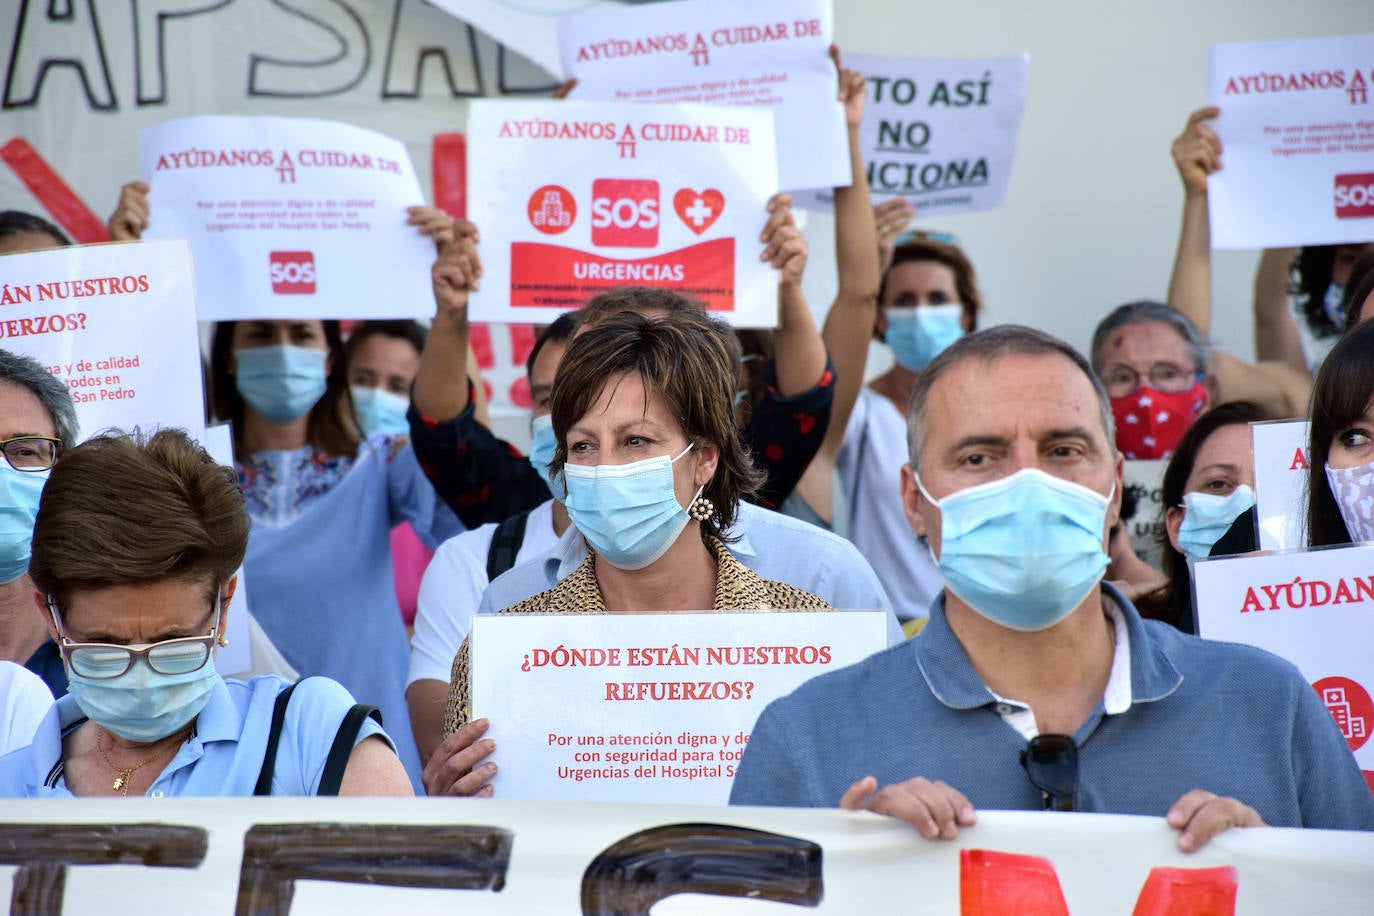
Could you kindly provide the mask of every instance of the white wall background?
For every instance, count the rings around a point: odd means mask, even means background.
[[[1164,296],[1175,244],[1182,191],[1168,149],[1189,111],[1206,103],[1206,50],[1211,43],[1374,32],[1374,0],[987,0],[948,4],[869,0],[835,0],[836,37],[843,48],[880,54],[971,58],[1030,53],[1030,88],[1018,155],[1003,209],[919,224],[956,233],[977,267],[988,309],[983,323],[1015,321],[1036,325],[1085,348],[1096,320],[1127,299]],[[74,17],[33,30],[21,56],[12,41],[0,48],[10,76],[22,83],[40,58],[82,58],[97,71],[92,29],[98,18],[99,50],[117,106],[100,112],[87,105],[78,71],[63,65],[48,72],[37,108],[0,109],[0,144],[15,136],[29,139],[103,218],[115,201],[119,184],[137,174],[136,131],[169,118],[208,113],[323,117],[352,122],[396,136],[408,144],[418,173],[428,181],[432,133],[463,129],[467,102],[451,97],[434,61],[425,65],[420,98],[383,101],[388,34],[398,22],[402,48],[442,46],[456,64],[456,80],[463,92],[498,85],[496,45],[435,8],[405,0],[290,0],[289,5],[265,0],[236,0],[222,5],[206,0],[85,0],[70,4]],[[308,11],[349,37],[345,58],[328,65],[323,80],[337,86],[340,73],[358,75],[350,89],[315,98],[246,97],[250,56],[312,61],[340,53],[337,34],[301,18]],[[1255,252],[1221,252],[1215,258],[1215,343],[1246,359],[1253,355],[1250,291]],[[146,20],[162,9],[188,12],[165,23],[166,101],[153,106],[135,102],[135,11]],[[807,282],[814,309],[822,314],[833,294],[833,239],[828,215],[813,215],[807,227],[814,251]],[[0,34],[14,37],[25,9],[33,25],[48,0],[0,0]],[[38,209],[38,203],[7,168],[0,168],[0,207]],[[517,60],[504,75],[518,86],[546,85],[552,80]],[[578,0],[508,0],[525,8],[566,9]],[[887,350],[876,346],[870,371],[885,369]],[[501,368],[503,385],[521,371],[507,361]],[[517,440],[527,435],[522,418],[510,430]]]
[[[1027,52],[1031,55],[1029,92],[1018,152],[1003,209],[925,223],[918,212],[916,225],[955,232],[976,267],[987,307],[984,323],[1019,322],[1041,327],[1086,350],[1094,325],[1111,307],[1136,298],[1164,298],[1177,238],[1183,191],[1168,149],[1190,111],[1207,103],[1207,48],[1212,43],[1374,32],[1374,0],[1053,0],[1047,3],[1018,0],[918,4],[883,0],[836,0],[836,34],[841,47],[879,54],[943,57],[988,57]],[[1250,303],[1256,252],[1217,252],[1214,258],[1214,343],[1243,358],[1254,358]],[[834,249],[829,219],[812,219],[807,226],[815,265]],[[822,311],[832,295],[818,270],[809,291]]]

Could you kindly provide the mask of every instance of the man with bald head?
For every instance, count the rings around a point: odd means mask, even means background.
[[[1163,816],[1179,831],[1179,848],[1191,852],[1224,828],[1264,824],[1374,830],[1374,799],[1331,717],[1296,667],[1259,649],[1205,641],[1141,618],[1129,601],[1103,581],[1106,538],[1119,510],[1123,460],[1115,447],[1111,403],[1088,363],[1071,346],[1028,327],[1000,326],[965,337],[928,364],[913,394],[908,416],[910,461],[902,470],[902,496],[911,528],[928,543],[945,586],[921,635],[848,668],[818,677],[768,707],[757,722],[733,785],[733,804],[864,808],[906,819],[926,838],[953,838],[976,821],[976,809],[1052,809]]]

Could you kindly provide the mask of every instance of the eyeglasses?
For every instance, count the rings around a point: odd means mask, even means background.
[[[1188,390],[1198,381],[1199,376],[1189,369],[1172,363],[1155,363],[1143,375],[1132,367],[1121,365],[1114,367],[1101,379],[1110,397],[1123,397],[1135,391],[1147,382],[1151,388],[1164,393],[1180,393]]]
[[[1042,791],[1045,810],[1073,811],[1078,767],[1078,756],[1076,744],[1071,736],[1060,734],[1041,734],[1030,740],[1026,750],[1020,753],[1020,761],[1033,785]]]
[[[40,472],[50,470],[55,464],[61,452],[61,440],[51,437],[24,436],[0,441],[0,447],[5,459],[13,469],[23,472]]]
[[[114,679],[131,670],[135,659],[142,658],[154,672],[166,675],[188,674],[200,670],[207,662],[217,637],[217,626],[212,626],[208,635],[195,637],[180,637],[147,644],[126,645],[72,641],[63,631],[55,603],[49,598],[49,608],[60,635],[59,650],[73,673],[89,679]],[[217,589],[217,598],[213,609],[214,619],[218,618],[219,602]]]

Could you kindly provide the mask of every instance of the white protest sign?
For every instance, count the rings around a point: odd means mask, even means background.
[[[406,207],[425,203],[404,144],[382,134],[336,122],[303,119],[202,116],[166,122],[139,132],[140,172],[151,188],[148,238],[186,238],[195,256],[201,320],[313,318],[408,318],[428,315],[432,301],[430,269],[436,255],[433,243],[406,224]]]
[[[1260,547],[1265,550],[1298,549],[1306,546],[1306,529],[1309,423],[1306,419],[1251,423],[1255,473],[1256,509]]]
[[[726,804],[733,775],[758,715],[767,704],[815,676],[857,662],[887,646],[887,614],[876,611],[837,611],[824,613],[777,613],[650,615],[496,615],[475,617],[472,634],[472,712],[493,722],[489,734],[499,746],[499,772],[492,782],[499,797]]]
[[[1124,462],[1124,489],[1135,491],[1137,500],[1135,513],[1128,521],[1131,545],[1138,556],[1146,562],[1158,567],[1161,549],[1159,537],[1164,527],[1164,510],[1162,494],[1162,479],[1168,463],[1167,459],[1149,460],[1129,459]]]
[[[1368,648],[1374,644],[1374,544],[1195,561],[1192,566],[1199,634],[1207,638],[1250,644],[1278,654],[1295,664],[1311,683],[1335,719],[1372,788],[1374,784],[1374,744],[1368,743],[1374,728],[1374,660]]]
[[[866,99],[860,135],[872,197],[876,203],[899,196],[911,200],[926,217],[996,209],[1002,205],[1013,164],[1028,84],[1029,55],[989,59],[945,59],[905,58],[846,53],[843,63],[866,76]],[[832,195],[822,195],[827,206]]]
[[[1374,33],[1316,39],[1218,44],[1211,46],[1209,60],[1209,100],[1222,111],[1214,126],[1223,144],[1223,168],[1208,179],[1212,243],[1214,248],[1257,248],[1370,241],[1374,235]]]
[[[204,430],[204,405],[191,256],[184,241],[77,246],[0,257],[0,347],[35,358],[71,390],[83,438],[109,428],[182,427],[197,439]]]
[[[60,875],[42,887],[42,912],[103,913],[120,910],[111,900],[136,901],[139,916],[265,912],[307,916],[365,913],[447,916],[456,912],[491,914],[761,914],[1059,913],[1090,914],[1239,913],[1248,916],[1341,916],[1368,911],[1374,833],[1288,828],[1223,830],[1191,855],[1177,849],[1177,833],[1160,818],[1086,813],[979,811],[977,826],[961,829],[958,841],[928,841],[896,817],[834,809],[739,808],[539,801],[376,798],[166,798],[7,799],[0,809],[0,882],[18,882],[20,864],[29,889],[42,875]]]
[[[548,322],[606,289],[628,285],[667,287],[701,300],[713,313],[737,326],[774,326],[777,322],[777,273],[759,259],[767,200],[777,189],[771,112],[695,105],[642,105],[594,102],[473,102],[469,103],[470,175],[468,213],[483,235],[481,288],[471,298],[470,315],[477,321]]]
[[[578,79],[573,98],[661,103],[674,102],[763,107],[776,113],[779,188],[793,190],[847,186],[851,173],[843,108],[837,100],[837,74],[827,52],[833,40],[833,12],[830,0],[756,0],[747,4],[726,0],[679,0],[630,8],[600,8],[570,16],[560,22],[559,36],[564,75]]]

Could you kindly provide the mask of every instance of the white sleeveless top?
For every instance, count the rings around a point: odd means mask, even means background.
[[[927,546],[920,542],[906,520],[900,493],[900,470],[908,456],[905,417],[888,398],[865,386],[857,398],[835,466],[849,511],[848,536],[872,566],[892,602],[892,607],[900,621],[928,615],[930,605],[943,586]]]

